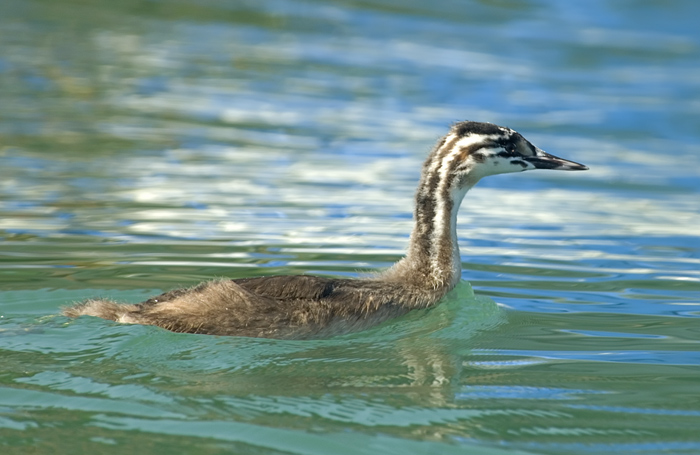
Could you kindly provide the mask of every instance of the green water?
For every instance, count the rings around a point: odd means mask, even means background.
[[[700,122],[700,38],[697,2],[417,1],[67,1],[3,0],[0,9],[0,453],[385,454],[700,454]],[[366,332],[325,340],[299,342],[176,334],[153,327],[120,325],[92,318],[70,320],[58,315],[59,307],[96,295],[134,303],[162,291],[212,278],[294,273],[352,276],[385,268],[402,256],[411,227],[412,197],[425,153],[452,122],[467,119],[510,125],[546,151],[589,165],[588,173],[532,172],[487,178],[467,195],[458,222],[464,281],[436,308],[411,314]]]

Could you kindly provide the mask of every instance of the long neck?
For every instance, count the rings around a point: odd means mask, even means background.
[[[415,223],[406,257],[389,270],[385,276],[437,291],[450,289],[459,282],[461,275],[461,262],[456,231],[456,221],[459,207],[466,193],[476,182],[461,174],[461,178],[457,178],[456,168],[459,164],[453,148],[455,140],[448,135],[431,153],[424,165],[421,179],[416,194]]]
[[[436,288],[447,287],[451,288],[459,281],[461,274],[461,261],[456,229],[457,214],[462,200],[469,188],[442,188],[438,185],[439,190],[426,194],[419,189],[416,199],[415,218],[415,225],[410,240],[408,251],[404,261],[411,264],[414,271],[418,271]]]

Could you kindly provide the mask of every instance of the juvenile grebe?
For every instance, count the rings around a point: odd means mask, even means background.
[[[456,219],[459,206],[467,191],[484,176],[538,169],[571,170],[587,170],[586,166],[551,155],[534,146],[514,130],[488,123],[465,121],[453,125],[448,134],[436,144],[424,164],[415,199],[415,226],[411,235],[406,256],[386,271],[372,278],[360,279],[345,279],[308,276],[271,276],[206,282],[191,288],[170,291],[137,304],[119,304],[111,300],[93,299],[63,309],[63,314],[70,317],[89,315],[125,323],[155,325],[175,332],[291,339],[321,338],[365,329],[413,310],[433,306],[460,281],[461,263],[456,232]]]

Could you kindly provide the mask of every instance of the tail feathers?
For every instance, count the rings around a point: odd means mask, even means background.
[[[62,308],[62,314],[69,317],[78,317],[83,315],[99,317],[105,319],[121,322],[127,314],[137,310],[137,306],[133,304],[120,304],[111,300],[105,299],[90,299],[69,307]]]

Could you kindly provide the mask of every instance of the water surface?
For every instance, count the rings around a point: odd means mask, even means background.
[[[700,453],[700,202],[700,34],[697,30],[698,5],[690,1],[663,2],[449,1],[208,1],[138,2],[5,0],[0,7],[0,449],[4,453],[206,453],[305,454]],[[135,302],[159,292],[211,278],[290,273],[354,276],[383,269],[402,257],[411,228],[412,196],[426,152],[452,122],[467,119],[510,125],[546,151],[590,165],[588,173],[536,172],[487,178],[468,194],[458,220],[464,280],[437,309],[414,313],[367,332],[326,340],[299,342],[175,334],[153,327],[123,326],[92,318],[72,321],[57,315],[59,307],[95,295]]]

